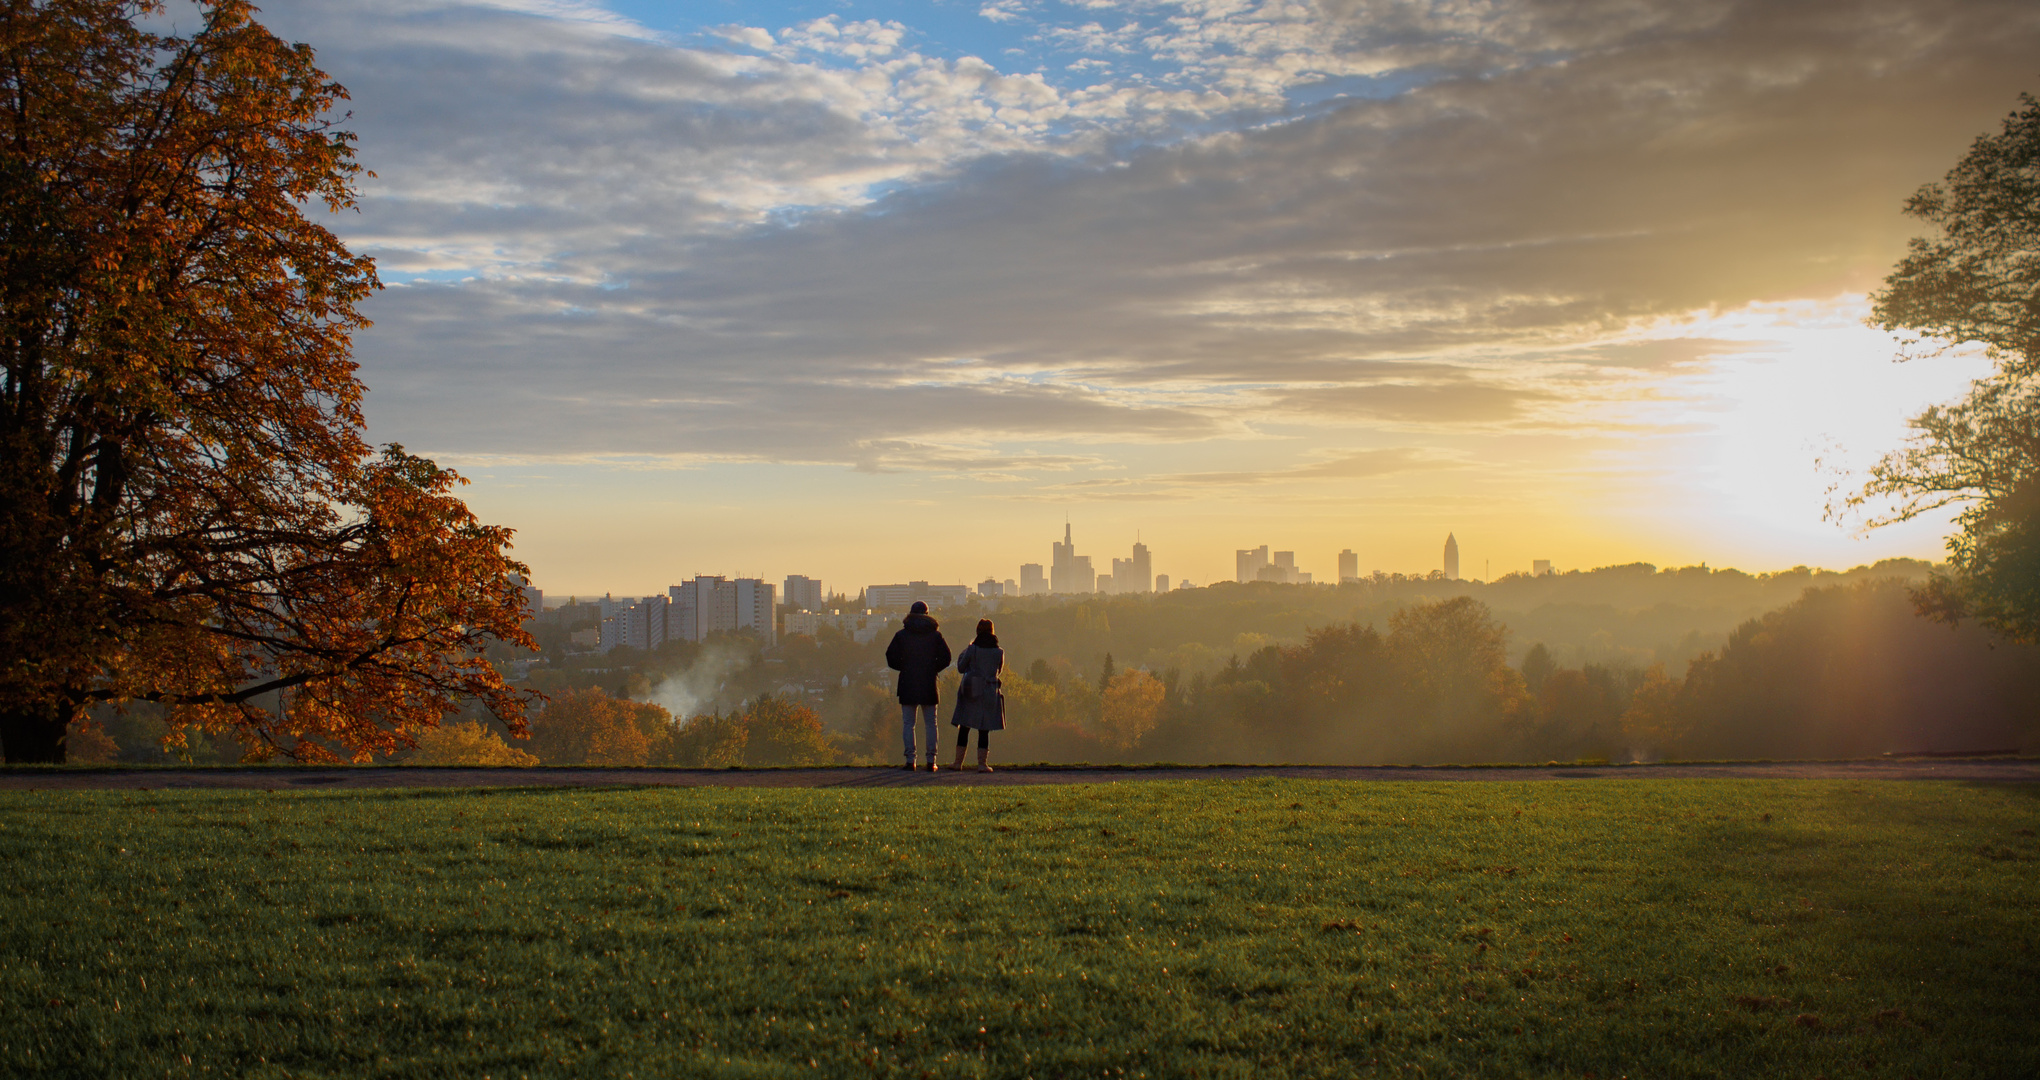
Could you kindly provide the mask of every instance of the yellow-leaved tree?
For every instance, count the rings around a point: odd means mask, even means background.
[[[475,721],[460,721],[435,727],[418,734],[416,747],[404,760],[404,764],[424,766],[499,766],[526,767],[540,764],[535,755],[510,746],[483,724]]]

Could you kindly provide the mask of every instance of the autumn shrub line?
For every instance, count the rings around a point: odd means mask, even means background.
[[[0,1076],[608,1076],[813,1074],[839,1076],[1344,1076],[1358,1075],[1999,1077],[2040,1075],[2040,1040],[2030,1023],[2040,939],[2030,888],[2040,807],[2024,790],[1939,784],[1717,781],[1353,785],[1263,780],[1007,789],[0,793]]]

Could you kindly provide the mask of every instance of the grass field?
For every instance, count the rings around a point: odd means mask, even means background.
[[[0,793],[0,1076],[1168,1076],[2040,1076],[2040,789],[1835,781],[1594,781],[1531,783],[1158,782],[1002,789],[760,790],[691,789],[276,793]]]

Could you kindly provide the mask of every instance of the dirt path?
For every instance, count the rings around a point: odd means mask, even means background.
[[[88,769],[0,768],[0,790],[323,789],[482,787],[602,787],[625,786],[716,787],[898,787],[1009,786],[1203,779],[1235,781],[1266,777],[1352,781],[1529,781],[1597,779],[1646,780],[1691,778],[1910,780],[2040,783],[2040,758],[1907,759],[1869,761],[1517,767],[1379,767],[1297,766],[1130,767],[1092,766],[1009,768],[983,775],[973,771],[926,773],[873,767],[737,770],[577,767],[530,768],[270,767]]]

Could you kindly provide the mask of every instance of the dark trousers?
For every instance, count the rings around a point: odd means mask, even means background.
[[[961,749],[966,748],[972,728],[959,725],[957,729],[958,733],[957,747]],[[976,729],[978,737],[978,746],[980,750],[988,750],[989,731],[984,729]]]

